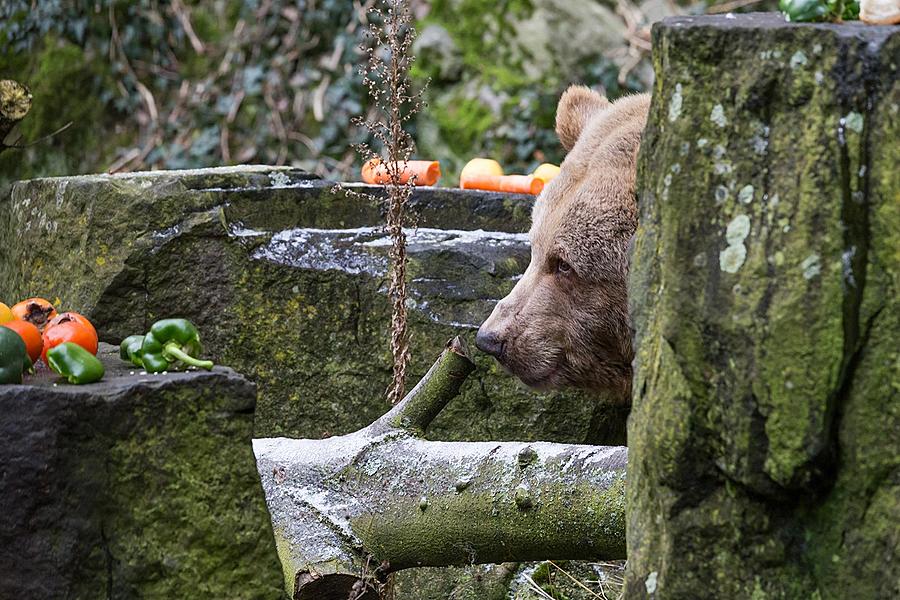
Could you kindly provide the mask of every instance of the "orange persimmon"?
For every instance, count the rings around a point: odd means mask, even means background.
[[[430,186],[435,184],[441,176],[439,161],[411,160],[400,163],[399,184],[404,184],[414,177],[414,184],[418,186]],[[391,183],[391,177],[387,165],[379,159],[375,158],[366,162],[362,168],[362,178],[365,183],[385,185]]]
[[[29,322],[37,326],[39,330],[43,329],[47,322],[57,315],[57,311],[51,303],[45,299],[41,298],[31,298],[17,303],[11,309],[14,316],[17,319]]]
[[[95,338],[99,338],[94,326],[85,316],[73,311],[67,311],[56,316],[47,324],[46,329],[62,323],[73,321],[81,324],[87,327],[92,333]]]
[[[41,355],[43,343],[41,334],[37,327],[30,322],[21,320],[12,320],[0,325],[16,332],[22,338],[25,343],[27,352],[33,364]]]
[[[536,195],[540,193],[544,187],[544,183],[541,179],[528,175],[506,175],[502,176],[488,175],[473,175],[461,180],[460,185],[461,189],[474,189],[512,193],[529,194]]]
[[[71,342],[80,346],[92,354],[96,355],[98,348],[98,337],[92,325],[73,320],[69,320],[46,328],[43,333],[43,350],[41,356],[47,365],[47,352],[54,347],[66,342]]]

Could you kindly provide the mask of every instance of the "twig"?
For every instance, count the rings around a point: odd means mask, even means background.
[[[172,0],[172,9],[182,26],[195,52],[201,55],[205,53],[205,47],[193,29],[190,19],[189,13],[187,8],[181,0]]]
[[[131,64],[125,51],[119,32],[113,3],[108,6],[108,18],[111,28],[111,33],[113,42],[110,46],[110,58],[114,60],[114,48],[121,55],[123,63],[128,73],[134,80],[136,89],[147,106],[148,114],[153,128],[147,142],[137,154],[132,151],[126,154],[129,158],[128,160],[120,159],[108,171],[112,173],[124,168],[133,161],[143,162],[153,149],[162,139],[159,126],[159,115],[155,99],[151,91],[140,81]]]
[[[561,567],[551,560],[546,561],[553,566],[566,576],[569,579],[594,597],[602,600],[601,596],[596,593],[586,586],[583,583],[563,569]]]
[[[39,144],[63,132],[73,125],[72,120],[53,132],[35,140],[22,144],[18,144],[18,143],[6,146],[10,148],[22,149]]]
[[[220,150],[222,154],[223,161],[230,164],[231,160],[229,141],[230,126],[236,118],[241,104],[246,93],[241,89],[235,94],[234,99],[225,120],[220,136]]]
[[[410,358],[410,337],[407,325],[406,239],[404,229],[407,203],[416,180],[403,176],[415,146],[412,137],[403,127],[420,108],[423,90],[412,93],[409,69],[414,59],[410,54],[415,35],[409,0],[383,0],[383,7],[376,6],[374,2],[369,2],[373,7],[362,15],[367,23],[367,43],[360,48],[368,57],[360,72],[376,113],[352,120],[354,125],[364,127],[381,147],[383,157],[365,143],[356,146],[364,161],[378,160],[387,173],[387,229],[391,238],[389,296],[392,308],[390,345],[393,358],[393,377],[387,392],[388,400],[394,405],[403,397]],[[321,106],[324,90],[331,81],[327,75],[319,87],[314,100],[314,113],[323,111]],[[368,197],[374,201],[374,196],[356,193]]]
[[[640,9],[629,0],[617,0],[616,12],[622,17],[626,25],[625,39],[628,43],[628,47],[625,53],[627,57],[620,67],[617,80],[620,85],[624,85],[630,72],[639,64],[645,54],[649,53],[653,49],[650,40],[650,30],[648,26],[639,26],[646,20]]]
[[[533,578],[526,574],[523,574],[523,577],[529,585],[531,591],[537,594],[541,599],[546,600],[556,600],[555,598],[547,593],[535,582],[534,582]]]

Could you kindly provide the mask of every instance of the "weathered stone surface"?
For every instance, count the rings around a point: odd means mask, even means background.
[[[281,598],[282,576],[251,445],[255,386],[229,369],[217,367],[211,372],[170,373],[156,376],[132,374],[131,367],[118,359],[114,348],[103,345],[100,353],[108,372],[100,383],[82,386],[56,384],[57,378],[44,367],[23,386],[0,386],[0,598]]]
[[[900,492],[900,358],[896,341],[900,336],[900,178],[896,169],[900,152],[900,27],[787,24],[777,15],[672,19],[654,29],[655,91],[639,167],[640,228],[635,239],[631,278],[637,349],[634,407],[630,421],[628,598],[893,598],[900,594]]]
[[[380,207],[334,190],[334,183],[314,179],[298,170],[259,167],[32,180],[15,184],[11,197],[0,202],[0,299],[40,295],[94,318],[103,339],[113,342],[144,329],[157,318],[173,315],[189,317],[200,327],[207,350],[215,359],[251,377],[260,387],[256,437],[282,436],[312,438],[358,430],[384,411],[383,391],[391,378],[388,344],[389,307],[385,296],[386,237],[376,229],[382,222]],[[473,331],[527,267],[531,198],[449,189],[419,189],[411,201],[419,229],[411,236],[413,362],[410,381],[418,380],[448,339],[460,331]],[[603,430],[621,428],[625,414],[615,413],[608,427],[608,412],[596,411],[597,398],[571,393],[537,394],[519,385],[487,357],[478,357],[479,369],[458,400],[433,424],[432,435],[440,439],[594,441],[621,442]]]

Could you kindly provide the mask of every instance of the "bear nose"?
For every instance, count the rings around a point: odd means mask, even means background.
[[[503,349],[503,343],[497,333],[493,331],[486,331],[481,327],[476,334],[476,347],[480,350],[495,357],[499,357],[502,353]]]

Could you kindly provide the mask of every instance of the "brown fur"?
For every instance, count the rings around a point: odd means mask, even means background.
[[[535,204],[530,235],[532,247],[531,264],[510,294],[500,301],[478,332],[477,346],[495,355],[502,364],[527,384],[541,389],[571,386],[609,393],[614,401],[627,402],[630,396],[632,351],[631,332],[627,309],[628,245],[637,225],[637,210],[634,191],[637,152],[650,103],[649,95],[633,95],[611,103],[589,88],[572,86],[563,95],[559,103],[556,126],[562,144],[569,150],[557,178],[547,185]]]

